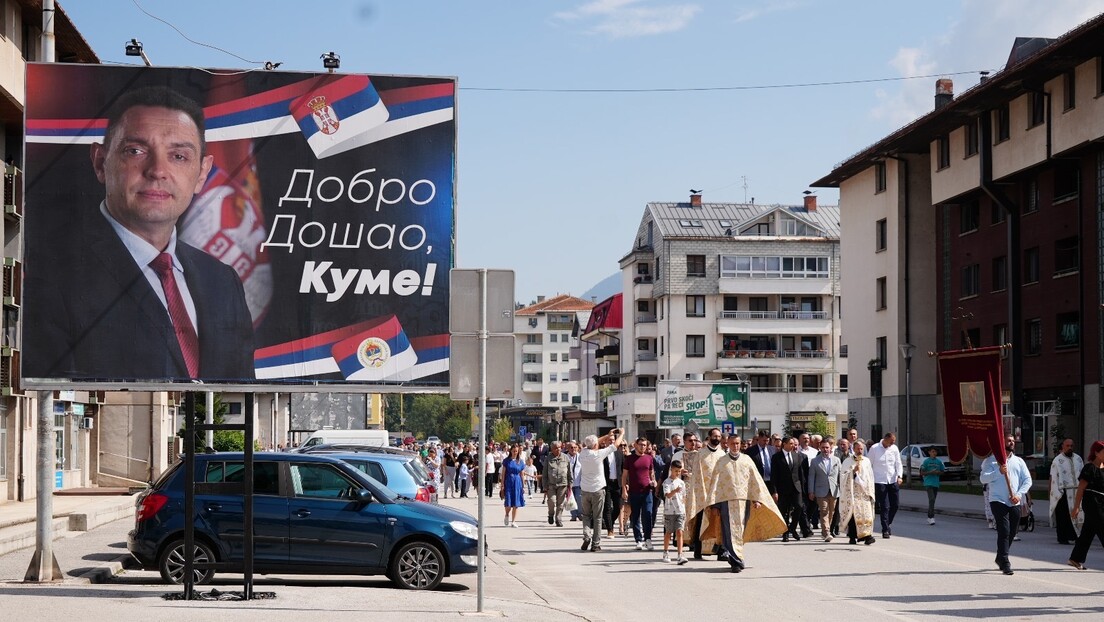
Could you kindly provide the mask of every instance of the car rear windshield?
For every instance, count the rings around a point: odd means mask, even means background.
[[[425,468],[418,460],[412,459],[405,463],[407,469],[415,478],[417,482],[428,481],[429,477],[428,471]]]

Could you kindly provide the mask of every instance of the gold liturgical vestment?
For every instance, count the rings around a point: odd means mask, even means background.
[[[693,472],[689,495],[686,503],[687,517],[717,504],[728,503],[729,531],[732,538],[732,549],[743,559],[742,547],[744,542],[763,541],[784,533],[787,527],[752,459],[743,453],[734,458],[725,452],[698,451],[696,459],[697,471]],[[702,542],[704,550],[721,536],[720,512],[706,511],[703,515]],[[755,507],[751,502],[758,502],[760,507]]]
[[[843,463],[840,473],[840,487],[839,508],[841,529],[845,529],[851,517],[855,518],[857,539],[865,539],[873,534],[875,489],[874,480],[870,459],[864,457],[852,456]]]

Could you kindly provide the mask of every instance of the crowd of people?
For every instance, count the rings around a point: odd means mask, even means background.
[[[892,537],[904,466],[893,432],[867,444],[853,428],[838,439],[800,432],[790,437],[762,432],[750,439],[711,428],[702,437],[692,432],[671,436],[660,448],[643,437],[631,441],[618,428],[600,437],[593,435],[579,441],[488,443],[482,465],[474,443],[451,443],[422,449],[427,468],[440,483],[441,497],[467,497],[472,489],[503,501],[503,525],[517,528],[517,510],[537,498],[547,509],[547,524],[562,527],[565,519],[582,523],[582,551],[600,551],[603,538],[632,537],[636,550],[655,551],[655,529],[661,530],[662,561],[681,564],[710,555],[728,563],[733,573],[743,570],[743,543],[780,537],[784,543],[817,536],[827,543],[844,534],[850,544],[874,545],[878,532],[884,540]],[[1051,469],[1051,524],[1056,526],[1059,543],[1074,545],[1068,565],[1082,569],[1094,537],[1104,545],[1104,441],[1094,443],[1085,462],[1072,451],[1073,441],[1067,438]],[[1028,501],[1031,478],[1025,462],[1014,453],[1015,438],[1006,438],[1007,461],[1001,466],[992,455],[983,462],[979,479],[985,486],[985,507],[997,536],[997,567],[1006,574],[1013,574],[1008,555]],[[935,506],[945,468],[933,447],[919,468],[928,501],[927,522],[935,525]]]

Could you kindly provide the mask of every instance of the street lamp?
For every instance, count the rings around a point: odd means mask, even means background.
[[[908,343],[899,345],[899,349],[906,365],[906,381],[905,385],[906,393],[906,417],[905,446],[911,445],[911,362],[912,356],[915,346]],[[910,448],[907,458],[907,464],[906,483],[911,488],[911,460],[912,452]]]

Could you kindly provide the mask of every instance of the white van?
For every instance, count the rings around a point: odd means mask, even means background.
[[[309,447],[322,444],[339,444],[387,447],[389,440],[388,432],[384,430],[371,429],[367,430],[347,430],[325,429],[314,431],[302,445],[302,447]]]

